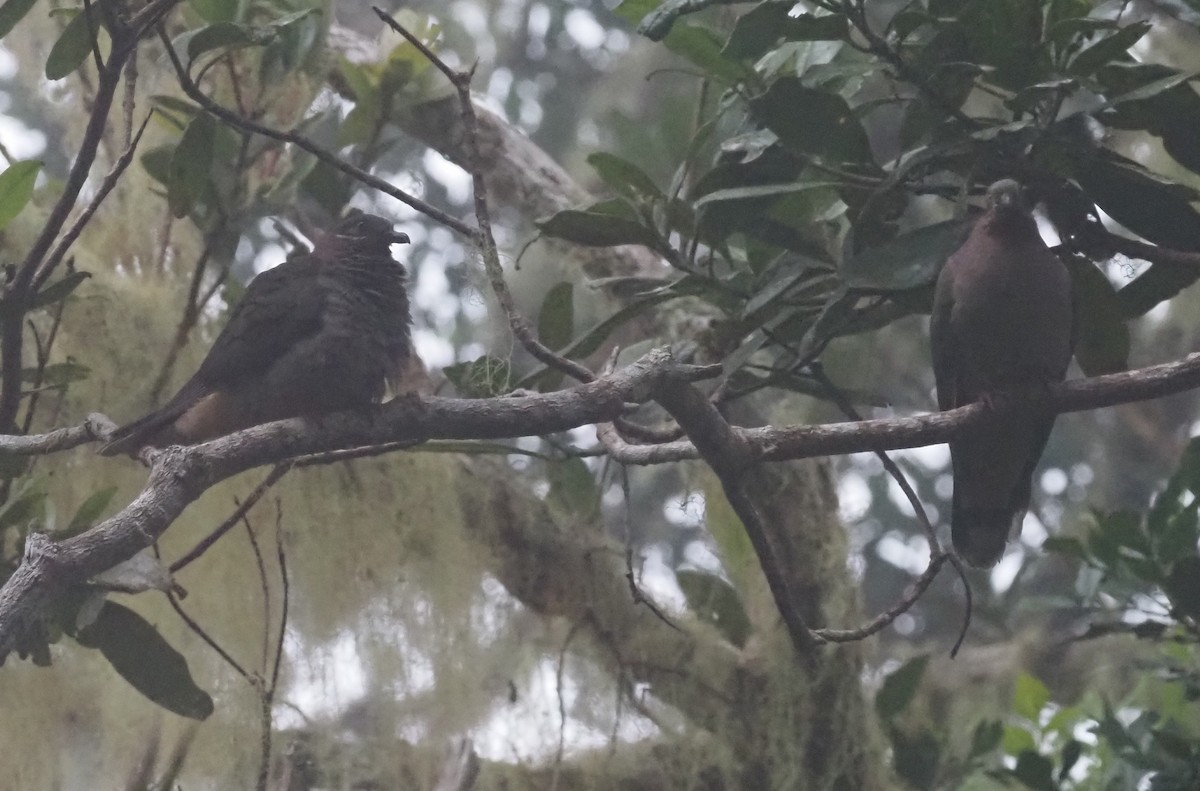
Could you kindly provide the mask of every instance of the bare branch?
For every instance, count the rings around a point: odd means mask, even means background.
[[[70,449],[92,442],[105,440],[117,426],[103,414],[91,413],[82,425],[58,429],[40,435],[0,435],[0,454],[25,456],[32,455],[44,455]]]

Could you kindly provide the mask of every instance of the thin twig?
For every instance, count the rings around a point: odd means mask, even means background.
[[[225,534],[242,520],[253,506],[285,475],[293,468],[294,463],[286,461],[276,465],[242,503],[238,504],[233,513],[190,551],[169,566],[170,574],[175,574],[200,557]]]
[[[831,642],[850,642],[864,639],[882,630],[894,622],[896,618],[910,609],[926,591],[942,567],[952,557],[947,553],[941,553],[932,560],[924,571],[912,584],[901,598],[891,607],[877,616],[866,625],[853,629],[814,629],[813,634],[821,640]]]
[[[133,159],[139,143],[153,113],[152,110],[145,118],[130,142],[102,181],[95,195],[60,240],[39,268],[34,281],[33,292],[39,291],[62,260],[71,246],[117,183]]]
[[[863,638],[889,625],[901,614],[907,611],[929,586],[948,555],[964,586],[964,621],[957,640],[951,651],[951,657],[955,656],[965,637],[971,621],[973,598],[970,584],[961,562],[955,553],[948,553],[941,546],[935,530],[920,499],[899,466],[882,450],[875,450],[875,454],[889,474],[901,489],[910,504],[925,535],[930,549],[930,559],[926,570],[896,606],[883,613],[870,624],[859,630],[850,630],[845,634],[856,634],[866,629]],[[820,362],[813,362],[808,367],[811,374],[825,389],[831,400],[852,420],[861,421],[862,417],[840,389],[829,378]],[[832,641],[841,640],[826,637]]]
[[[539,361],[581,382],[595,381],[595,375],[587,368],[565,357],[560,356],[539,341],[529,322],[519,311],[505,280],[499,254],[492,230],[486,186],[481,167],[481,156],[477,136],[478,123],[472,102],[470,86],[474,70],[460,72],[451,68],[420,39],[401,25],[390,15],[378,7],[372,7],[376,15],[411,44],[433,65],[447,77],[459,95],[468,165],[467,169],[472,178],[475,212],[478,230],[475,240],[479,246],[489,281],[514,335],[526,350]]]
[[[297,132],[274,129],[247,118],[219,104],[206,95],[192,79],[173,47],[165,31],[159,28],[159,37],[172,64],[184,93],[204,109],[232,126],[266,137],[294,145],[307,152],[326,164],[348,175],[358,181],[398,200],[447,227],[478,243],[480,232],[445,212],[422,200],[399,189],[380,178],[349,163]]]
[[[189,628],[215,651],[240,675],[248,681],[252,681],[253,676],[246,670],[194,619],[188,614],[179,601],[175,593],[167,590],[166,595],[171,606]]]

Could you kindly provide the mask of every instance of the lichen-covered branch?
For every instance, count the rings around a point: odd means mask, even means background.
[[[556,432],[591,423],[611,421],[624,411],[628,402],[647,402],[668,379],[693,380],[715,376],[719,368],[677,364],[664,348],[609,376],[571,389],[538,396],[481,400],[400,398],[376,410],[340,413],[312,421],[296,419],[267,424],[191,448],[174,447],[145,454],[153,465],[148,482],[137,498],[118,514],[82,534],[54,544],[43,538],[27,542],[25,561],[0,589],[0,658],[17,648],[41,618],[44,606],[63,585],[80,583],[132,556],[155,541],[190,503],[211,486],[239,472],[297,456],[403,440],[424,441],[436,434],[456,437],[507,437]]]

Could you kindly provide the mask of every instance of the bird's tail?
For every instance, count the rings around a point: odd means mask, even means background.
[[[150,444],[162,444],[161,439],[157,436],[176,419],[177,414],[164,409],[155,411],[117,429],[111,435],[108,442],[99,449],[99,454],[105,456],[124,455],[134,455],[143,447]]]
[[[1026,509],[996,508],[957,508],[952,519],[952,539],[954,547],[960,557],[975,568],[989,568],[995,565],[1003,555],[1008,541],[1017,532]]]

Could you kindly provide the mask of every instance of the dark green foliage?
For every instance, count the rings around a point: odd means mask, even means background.
[[[731,320],[709,339],[720,353],[735,352],[731,373],[751,363],[780,371],[846,332],[865,332],[929,304],[929,288],[946,256],[959,244],[972,219],[963,200],[994,179],[1013,176],[1029,184],[1069,249],[1074,236],[1096,228],[1099,209],[1152,242],[1185,251],[1200,248],[1200,216],[1192,207],[1194,191],[1110,148],[1101,129],[1143,130],[1159,137],[1182,165],[1200,168],[1192,134],[1200,119],[1200,104],[1186,74],[1134,61],[1128,51],[1147,34],[1147,23],[1122,24],[1090,16],[1092,4],[1030,0],[910,4],[883,27],[865,28],[849,3],[801,13],[790,4],[767,0],[740,12],[724,35],[700,23],[706,3],[622,3],[617,13],[640,22],[639,31],[666,44],[727,91],[710,108],[726,118],[740,114],[747,126],[724,141],[715,140],[711,124],[698,125],[685,179],[658,185],[641,169],[611,154],[595,153],[589,160],[618,199],[550,216],[538,224],[544,234],[588,245],[640,244],[661,253],[686,277],[708,281],[702,289]],[[1098,257],[1073,260],[1079,301],[1081,363],[1090,374],[1123,369],[1130,344],[1124,324],[1196,280],[1193,271],[1157,265],[1116,291],[1094,267]],[[759,278],[764,262],[799,255],[839,274],[802,283],[794,277]],[[1095,110],[1062,112],[1084,94],[1100,97]],[[902,116],[897,133],[875,119],[882,111]],[[866,37],[868,53],[850,44]],[[891,99],[877,98],[888,80]]]

